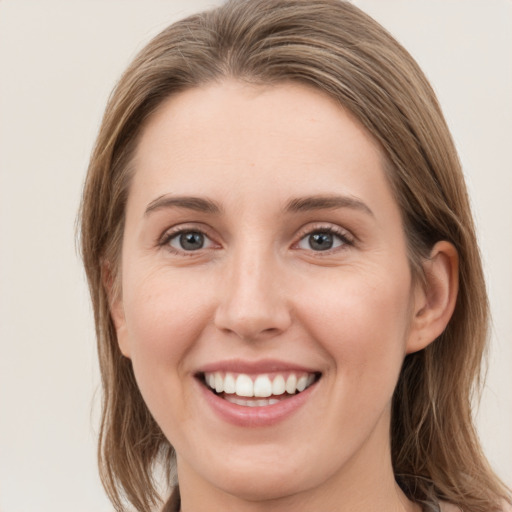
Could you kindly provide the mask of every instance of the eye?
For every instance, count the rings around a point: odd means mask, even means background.
[[[340,247],[344,245],[350,245],[351,243],[346,236],[331,229],[323,229],[321,230],[317,230],[309,233],[301,239],[297,245],[298,248],[306,250],[312,250],[317,252],[322,251],[326,251]]]
[[[211,247],[213,243],[205,234],[199,231],[188,230],[186,231],[182,231],[175,233],[169,235],[164,242],[164,244],[169,246],[178,251],[184,251],[188,252],[195,251]]]

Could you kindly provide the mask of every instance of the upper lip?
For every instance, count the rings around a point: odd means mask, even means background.
[[[235,359],[214,362],[206,364],[198,369],[196,373],[200,374],[216,372],[229,372],[234,373],[257,374],[271,373],[288,372],[319,373],[319,370],[299,364],[273,359],[266,359],[254,361]]]

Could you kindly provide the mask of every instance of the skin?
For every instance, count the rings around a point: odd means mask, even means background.
[[[121,295],[112,300],[112,311],[121,351],[131,359],[141,393],[160,427],[176,450],[183,511],[230,510],[244,511],[277,510],[381,511],[420,510],[405,498],[395,482],[391,465],[389,436],[390,402],[405,354],[422,349],[442,332],[453,310],[456,293],[456,252],[450,244],[439,241],[425,265],[428,285],[423,289],[412,278],[399,209],[384,173],[382,151],[369,134],[344,109],[320,92],[295,83],[264,87],[227,81],[180,93],[163,103],[144,128],[134,159],[135,173],[127,204],[121,268]],[[270,358],[315,369],[322,375],[304,404],[290,416],[270,426],[255,428],[237,426],[223,420],[206,404],[196,376],[199,367],[218,361],[257,361]],[[295,198],[335,195],[358,201],[363,205],[287,211],[286,206]],[[216,202],[221,212],[201,211],[181,206],[155,206],[155,199],[188,195]],[[183,249],[175,232],[181,229],[205,233],[205,247],[191,252]],[[334,228],[334,248],[324,252],[311,246],[309,235]]]

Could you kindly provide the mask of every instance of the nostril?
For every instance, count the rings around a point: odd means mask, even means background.
[[[216,315],[215,320],[215,324],[218,329],[227,334],[234,334],[240,338],[247,341],[255,341],[261,339],[266,339],[277,336],[286,331],[291,324],[290,316],[287,311],[279,311],[261,308],[259,311],[255,309],[248,313],[240,311],[240,307],[230,310],[219,310]]]

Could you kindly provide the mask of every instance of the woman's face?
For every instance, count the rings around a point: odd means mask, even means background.
[[[417,293],[412,283],[400,213],[383,170],[383,156],[377,144],[351,116],[321,92],[295,83],[261,88],[228,81],[186,91],[164,102],[145,127],[134,159],[135,174],[128,198],[122,256],[122,296],[112,307],[121,349],[132,361],[137,382],[150,411],[177,452],[180,483],[257,500],[317,489],[343,480],[345,486],[365,475],[368,482],[377,481],[389,463],[390,402],[403,359],[414,335],[411,325]]]

